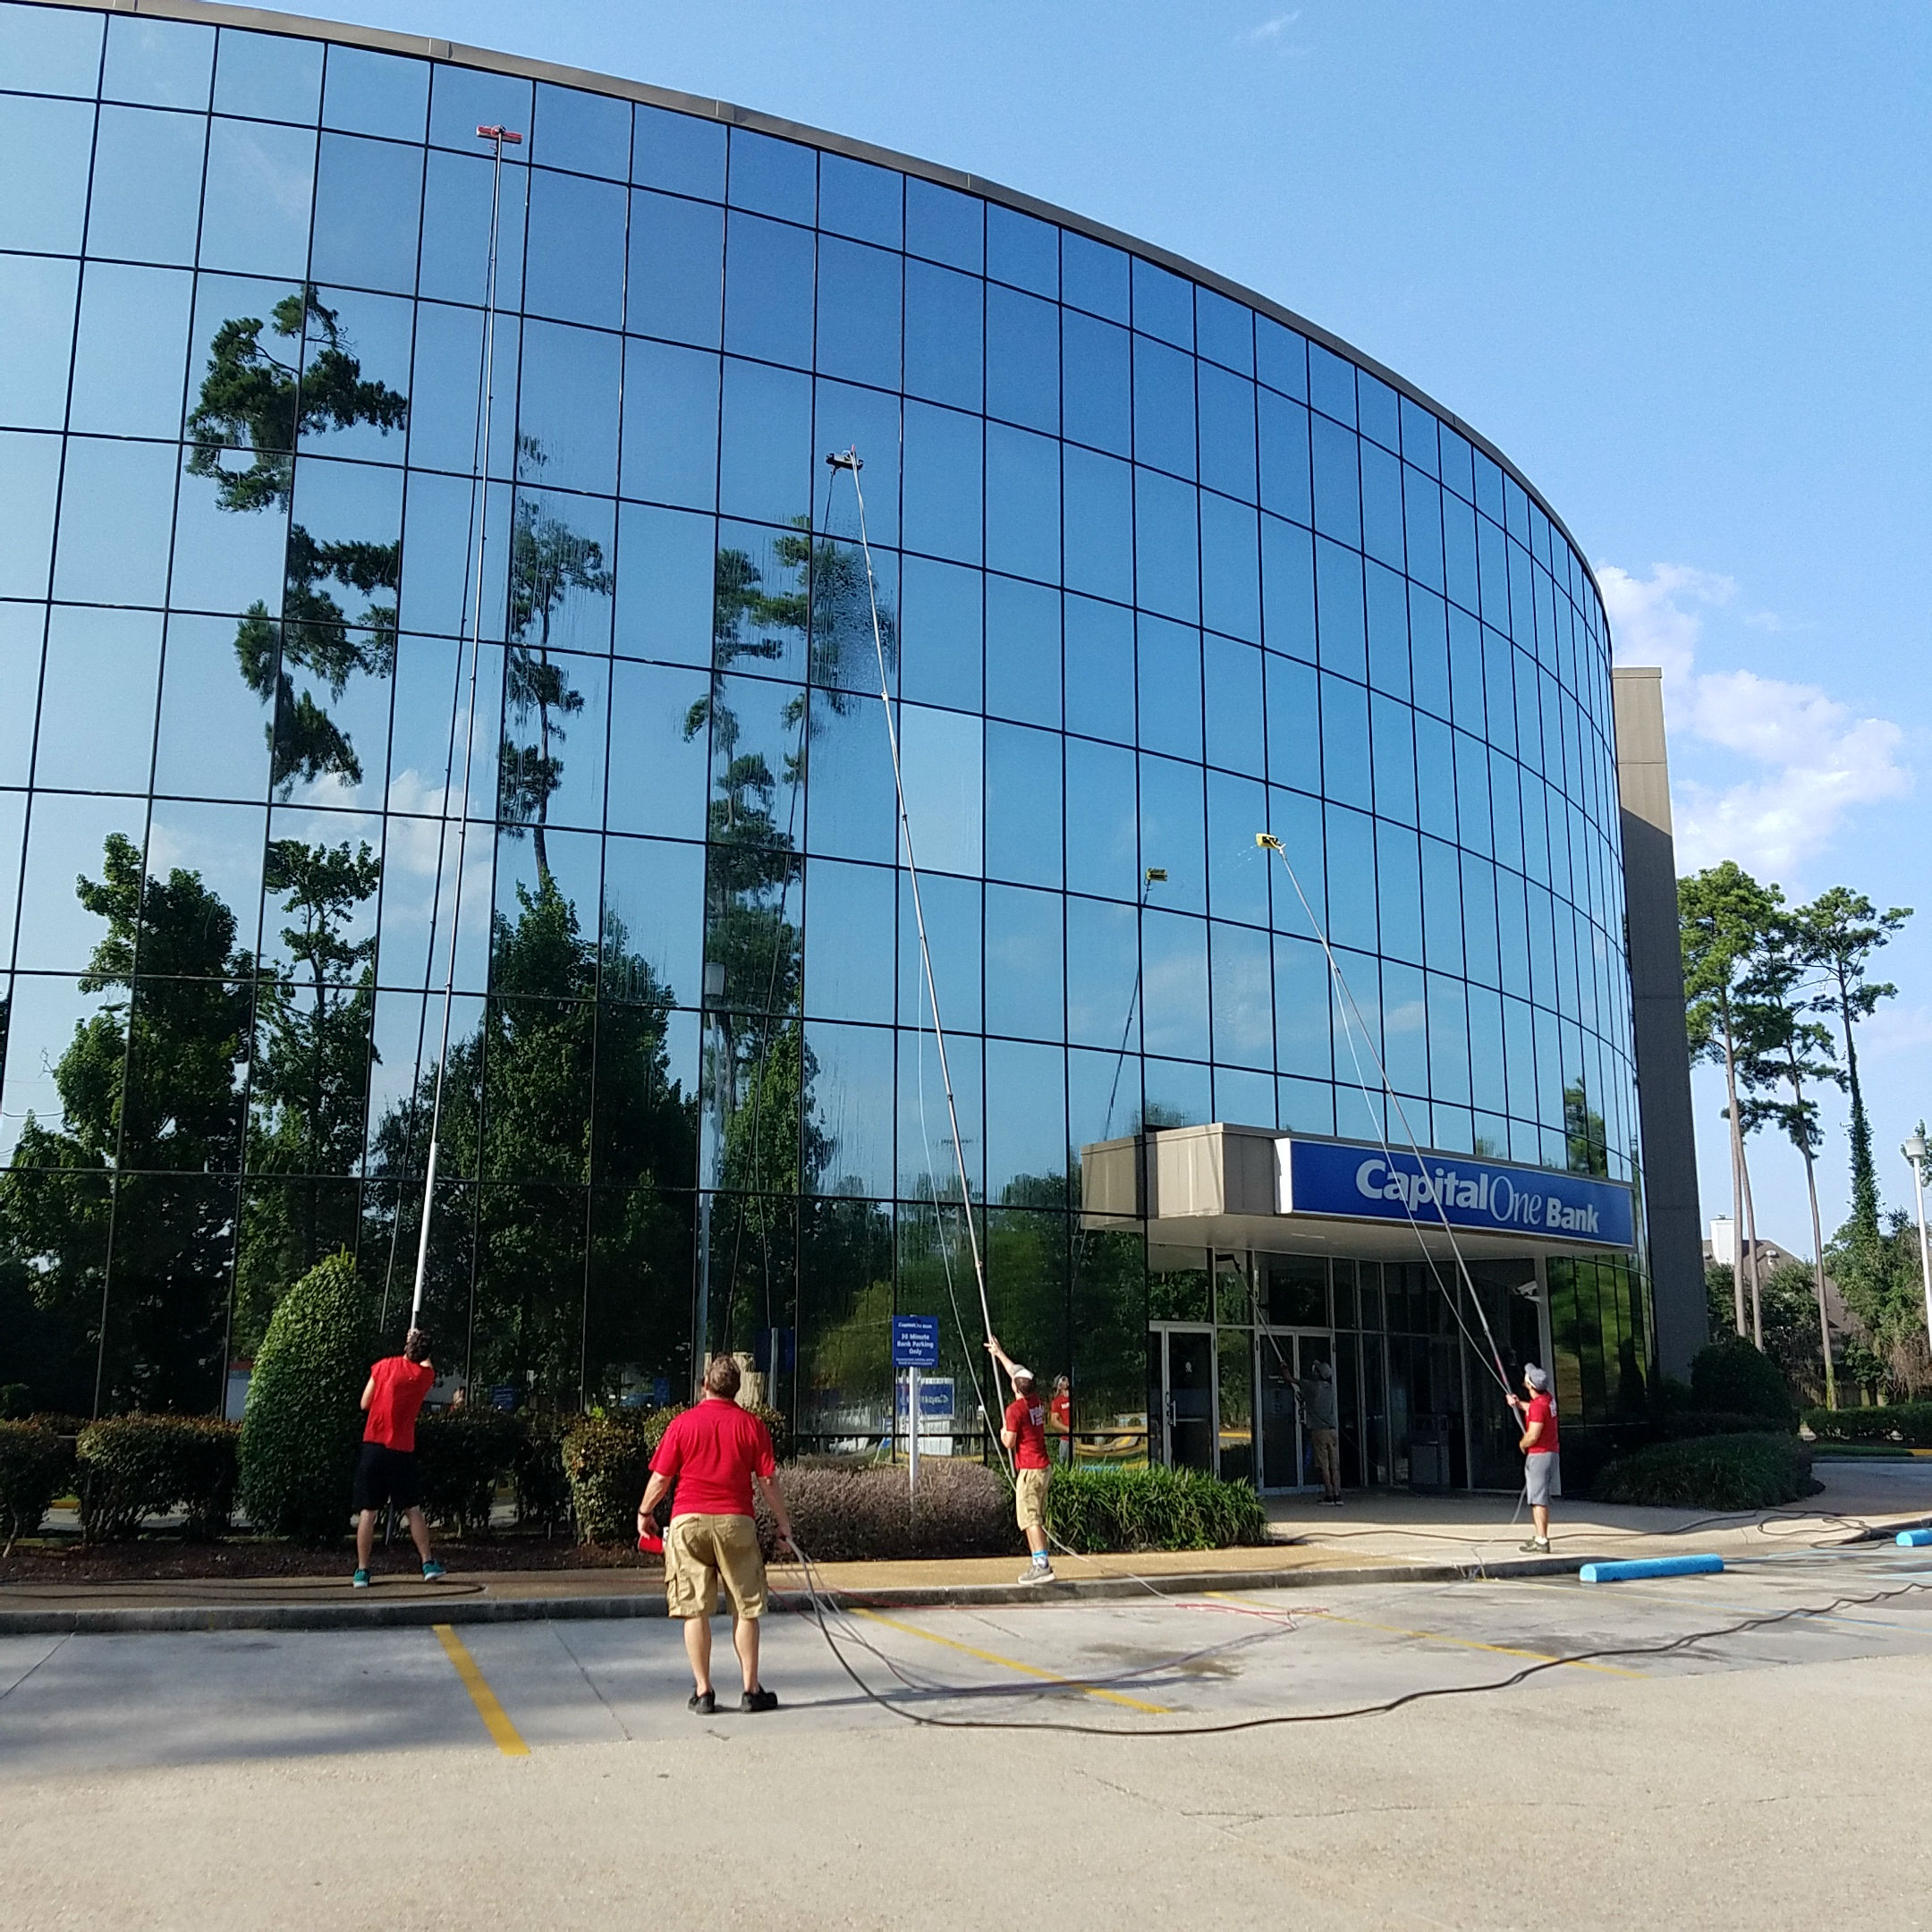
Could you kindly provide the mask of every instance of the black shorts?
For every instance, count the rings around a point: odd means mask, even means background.
[[[395,1450],[382,1444],[365,1441],[361,1445],[353,1484],[352,1507],[356,1512],[379,1510],[389,1504],[402,1512],[419,1505],[420,1491],[416,1453]]]

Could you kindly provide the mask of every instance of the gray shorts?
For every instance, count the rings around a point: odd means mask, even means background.
[[[1552,1500],[1553,1492],[1559,1485],[1560,1453],[1555,1452],[1526,1453],[1527,1499],[1530,1505],[1546,1507]]]

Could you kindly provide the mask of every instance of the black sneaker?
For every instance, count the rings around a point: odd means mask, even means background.
[[[769,1712],[779,1707],[775,1693],[763,1688],[753,1690],[746,1690],[741,1694],[740,1710],[748,1713]]]
[[[710,1690],[701,1692],[694,1691],[688,1700],[688,1708],[695,1714],[701,1716],[714,1716],[716,1707],[715,1692]]]

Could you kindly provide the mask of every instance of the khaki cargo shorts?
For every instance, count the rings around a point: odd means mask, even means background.
[[[1018,1526],[1022,1531],[1036,1529],[1045,1531],[1044,1513],[1050,1475],[1049,1470],[1017,1470],[1015,1477],[1015,1514]]]
[[[721,1575],[736,1616],[760,1618],[767,1609],[766,1573],[753,1519],[741,1515],[687,1514],[674,1518],[665,1535],[665,1552],[668,1612],[675,1618],[711,1617],[717,1609],[717,1585]]]

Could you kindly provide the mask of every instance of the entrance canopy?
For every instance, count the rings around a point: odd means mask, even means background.
[[[1630,1186],[1604,1179],[1435,1151],[1385,1153],[1382,1147],[1214,1122],[1091,1144],[1081,1148],[1082,1211],[1093,1224],[1130,1217],[1146,1222],[1150,1240],[1165,1243],[1275,1251],[1334,1251],[1364,1258],[1414,1258],[1419,1239],[1430,1252],[1448,1252],[1445,1218],[1462,1251],[1471,1258],[1630,1251],[1635,1245],[1634,1199]]]

